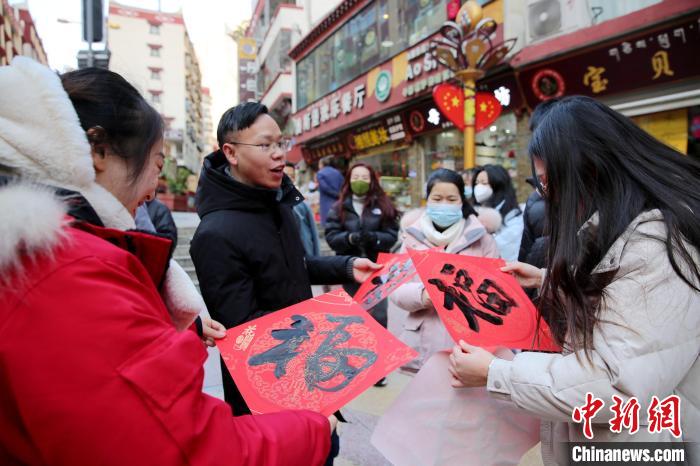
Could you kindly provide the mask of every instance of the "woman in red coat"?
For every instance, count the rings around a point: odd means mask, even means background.
[[[261,464],[308,465],[323,464],[329,449],[330,420],[319,414],[301,410],[233,418],[227,404],[202,393],[204,348],[195,332],[175,328],[184,321],[176,310],[183,300],[167,290],[170,240],[128,229],[134,209],[152,195],[162,163],[162,124],[157,113],[117,74],[91,69],[60,77],[28,59],[18,57],[11,66],[0,68],[0,87],[14,91],[0,93],[0,168],[24,179],[40,180],[52,188],[12,182],[0,186],[0,453],[0,464],[98,465]]]

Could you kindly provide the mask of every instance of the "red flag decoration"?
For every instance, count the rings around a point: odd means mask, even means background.
[[[391,294],[394,290],[414,277],[416,273],[415,267],[411,258],[408,254],[397,254],[379,253],[377,263],[385,265],[383,268],[375,272],[363,283],[355,294],[353,299],[365,310],[369,310]]]
[[[228,330],[225,338],[217,341],[217,346],[228,369],[253,414],[274,412],[286,409],[309,409],[329,416],[390,372],[416,357],[417,353],[393,336],[362,309],[342,290],[337,290],[248,322]]]
[[[461,339],[473,345],[488,347],[503,346],[513,349],[529,349],[551,351],[559,351],[545,322],[541,321],[538,332],[537,324],[538,316],[536,309],[513,276],[499,270],[506,264],[503,260],[425,251],[409,251],[417,266],[417,271],[442,321],[455,342]]]
[[[440,111],[459,129],[463,131],[465,127],[464,116],[464,93],[461,87],[446,83],[442,83],[433,88],[433,98]]]
[[[461,130],[465,129],[464,114],[464,93],[461,87],[450,84],[444,83],[437,86],[433,89],[433,98],[440,111],[457,127]],[[475,131],[478,132],[490,126],[500,115],[502,108],[500,103],[493,94],[485,92],[478,92],[476,95],[476,102]]]
[[[501,113],[502,107],[500,103],[492,93],[480,92],[476,94],[476,108],[475,131],[478,132],[488,127],[497,120]]]

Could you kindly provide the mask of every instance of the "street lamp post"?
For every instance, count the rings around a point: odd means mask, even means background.
[[[442,37],[431,42],[431,52],[438,61],[455,73],[455,78],[462,84],[464,95],[464,169],[473,168],[475,164],[476,81],[484,76],[487,70],[500,63],[512,49],[515,44],[516,39],[510,39],[497,44],[493,43],[491,38],[495,33],[498,24],[492,18],[483,18],[483,11],[480,5],[474,0],[468,0],[460,9],[457,14],[456,21],[446,21],[440,29]]]

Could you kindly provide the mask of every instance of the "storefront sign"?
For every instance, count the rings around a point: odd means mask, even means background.
[[[347,146],[342,138],[335,135],[334,137],[328,138],[317,144],[310,145],[302,149],[302,153],[307,163],[313,163],[324,157],[331,155],[339,157],[348,157],[349,154]]]
[[[359,151],[382,145],[391,142],[404,140],[406,134],[404,128],[400,115],[396,114],[379,120],[363,126],[356,131],[349,133],[347,139],[348,145],[351,150]]]
[[[387,100],[391,92],[391,88],[392,82],[391,74],[388,70],[383,70],[378,75],[375,87],[375,96],[381,103]]]
[[[531,108],[544,100],[564,95],[581,94],[596,97],[629,91],[652,85],[666,83],[700,75],[700,62],[697,58],[697,51],[700,44],[700,16],[696,15],[672,25],[654,29],[628,36],[624,39],[606,43],[600,46],[537,65],[520,73],[519,77],[526,101]]]

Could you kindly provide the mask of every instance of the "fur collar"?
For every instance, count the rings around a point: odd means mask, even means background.
[[[26,57],[16,57],[10,66],[0,67],[0,89],[12,89],[12,92],[0,92],[0,165],[7,167],[23,179],[78,192],[83,195],[95,210],[106,227],[123,230],[135,228],[134,219],[128,211],[111,193],[95,182],[95,175],[89,143],[71,102],[61,84],[60,78],[48,68]],[[65,207],[48,189],[15,186],[2,188],[3,214],[12,217],[0,225],[0,270],[16,262],[21,251],[32,253],[51,249],[60,243]],[[186,272],[172,259],[161,292],[177,328],[182,329],[190,325],[198,313],[207,308]]]
[[[65,237],[64,228],[66,221],[67,206],[56,198],[49,188],[35,185],[11,183],[0,188],[0,212],[2,212],[2,221],[0,221],[0,275],[4,275],[18,264],[21,254],[26,254],[32,257],[53,250]]]

